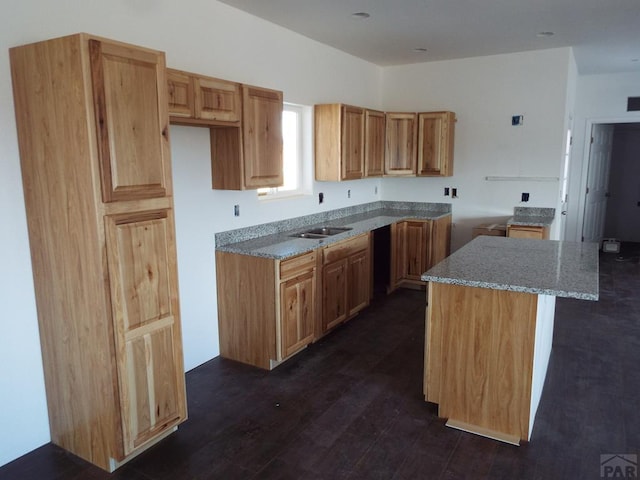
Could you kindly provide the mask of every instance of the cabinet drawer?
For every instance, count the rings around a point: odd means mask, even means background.
[[[549,239],[549,231],[548,227],[538,226],[513,226],[509,225],[507,229],[507,237],[518,238],[541,239]]]
[[[362,235],[336,243],[336,244],[325,247],[323,251],[323,264],[325,264],[344,258],[360,250],[368,248],[369,244],[369,238],[368,234],[362,234]]]
[[[312,269],[316,266],[316,251],[312,251],[280,262],[280,280],[285,280]]]

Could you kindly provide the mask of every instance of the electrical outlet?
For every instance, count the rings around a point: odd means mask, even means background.
[[[348,189],[347,194],[347,198],[351,198],[351,191],[352,190]]]
[[[512,126],[519,126],[523,125],[523,115],[516,115],[512,116]]]
[[[527,193],[523,192],[521,195],[521,201],[524,202],[528,202],[529,200],[529,193]]]
[[[322,204],[324,200],[324,193],[320,192],[318,198],[319,196],[319,204]]]
[[[453,198],[457,198],[457,188],[452,188],[451,191],[451,197]]]
[[[234,216],[238,217],[239,215],[240,217],[240,206],[238,205],[234,205]]]
[[[448,187],[444,187],[444,196],[449,196],[450,194],[450,188]]]

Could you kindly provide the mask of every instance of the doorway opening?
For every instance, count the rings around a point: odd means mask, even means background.
[[[584,215],[582,225],[582,240],[601,243],[605,239],[615,239],[623,244],[629,244],[625,250],[638,251],[637,245],[640,245],[640,122],[621,123],[592,123],[591,130],[587,180],[584,203]]]

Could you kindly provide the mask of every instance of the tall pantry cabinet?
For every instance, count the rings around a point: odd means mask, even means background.
[[[164,53],[82,34],[69,36],[10,49],[15,107],[52,441],[109,472],[175,429],[187,416],[179,314],[175,233],[168,131],[167,90]]]

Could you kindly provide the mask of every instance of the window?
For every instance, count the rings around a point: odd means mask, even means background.
[[[284,103],[282,123],[283,143],[283,186],[279,187],[258,189],[258,194],[261,199],[279,198],[306,194],[310,193],[310,179],[311,161],[302,161],[311,158],[310,146],[311,142],[311,107]]]

